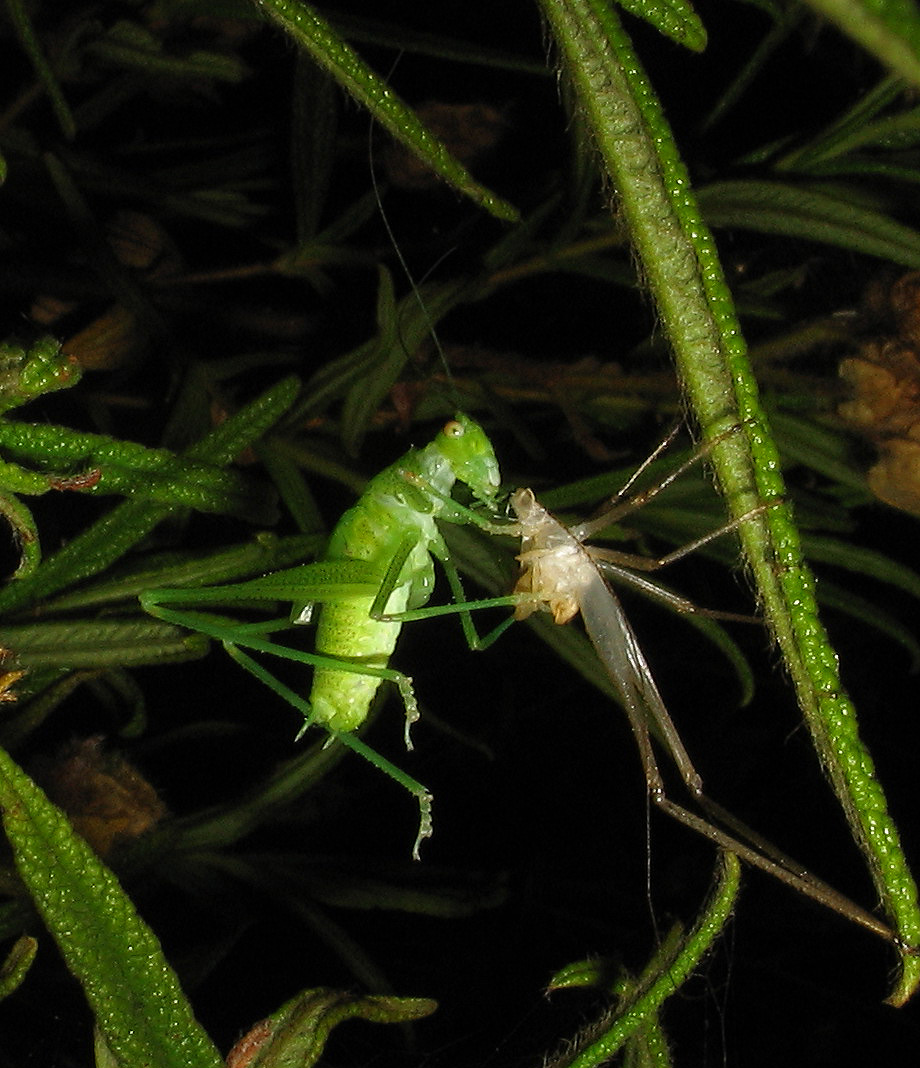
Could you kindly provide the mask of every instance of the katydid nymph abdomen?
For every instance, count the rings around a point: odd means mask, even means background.
[[[318,654],[374,668],[386,667],[403,624],[398,620],[380,619],[424,606],[431,595],[434,581],[433,555],[446,562],[448,554],[434,520],[439,516],[449,519],[460,513],[451,506],[450,494],[456,481],[464,482],[478,501],[492,507],[499,487],[499,468],[492,446],[480,425],[459,412],[426,448],[413,450],[371,480],[356,505],[344,514],[333,531],[322,559],[327,562],[361,560],[380,568],[381,589],[377,594],[337,603],[326,603],[321,609],[315,647]],[[371,701],[383,679],[378,675],[338,670],[333,665],[316,668],[310,699],[314,722],[339,731],[354,731],[366,719]]]

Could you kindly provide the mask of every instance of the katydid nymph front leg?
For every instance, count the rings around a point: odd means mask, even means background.
[[[422,819],[412,855],[418,858],[420,841],[431,834],[431,796],[428,790],[369,748],[352,734],[365,722],[374,696],[385,679],[399,687],[406,710],[406,734],[419,713],[409,677],[387,666],[404,621],[460,611],[468,639],[475,645],[469,609],[514,603],[507,597],[467,603],[435,520],[476,524],[491,528],[491,524],[450,498],[456,482],[466,484],[476,501],[493,511],[501,480],[493,448],[481,426],[459,412],[427,447],[413,450],[370,480],[359,500],[337,523],[321,561],[235,585],[203,590],[150,590],[141,595],[143,608],[158,618],[196,629],[220,641],[240,664],[304,714],[304,729],[317,724],[395,779],[418,799]],[[294,621],[307,621],[315,604],[321,605],[314,653],[304,653],[269,640],[265,637],[290,625],[288,618],[253,624],[167,607],[170,603],[183,605],[251,603],[256,600],[291,601]],[[312,665],[315,669],[310,699],[304,700],[243,651],[240,647]],[[456,604],[425,608],[434,587],[434,558],[444,566]]]

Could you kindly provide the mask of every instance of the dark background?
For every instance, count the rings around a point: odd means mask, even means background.
[[[602,957],[638,972],[675,917],[690,924],[706,896],[716,858],[712,846],[648,808],[639,762],[624,715],[520,626],[485,653],[470,654],[454,618],[407,625],[394,662],[412,675],[423,711],[411,757],[402,752],[399,703],[391,694],[366,739],[435,792],[436,832],[418,865],[408,861],[416,816],[414,802],[380,774],[351,757],[296,811],[235,847],[243,857],[266,856],[262,885],[201,880],[187,858],[165,856],[155,872],[124,873],[125,882],[182,975],[197,1014],[222,1048],[301,988],[359,985],[331,940],[340,929],[374,961],[395,992],[437,998],[440,1011],[412,1031],[350,1023],[333,1036],[328,1063],[512,1066],[538,1063],[603,1010],[597,992],[542,992],[552,972],[582,957]],[[884,1064],[920,1041],[917,1009],[882,1005],[896,956],[883,942],[762,875],[746,871],[735,916],[697,976],[668,1002],[663,1019],[678,1065]],[[755,667],[757,695],[741,709],[737,680],[685,621],[631,596],[625,604],[668,706],[713,797],[837,888],[871,908],[874,893],[803,728],[792,691],[763,627],[730,627]],[[808,17],[778,51],[731,116],[706,132],[699,122],[769,27],[763,13],[737,4],[700,4],[712,40],[704,56],[692,56],[628,19],[688,163],[698,180],[735,173],[743,153],[781,137],[806,139],[875,83],[879,71],[833,31]],[[169,382],[190,353],[209,359],[277,344],[305,377],[373,332],[374,272],[345,269],[322,294],[297,279],[260,277],[175,290],[164,303],[170,338],[132,368],[86,376],[80,390],[144,397],[144,408],[111,409],[111,432],[155,442]],[[266,260],[293,239],[287,124],[293,52],[274,31],[262,29],[237,46],[254,73],[245,83],[200,94],[164,92],[113,116],[78,142],[81,151],[110,159],[136,145],[174,140],[177,166],[204,133],[245,131],[259,151],[259,196],[268,209],[259,223],[239,230],[165,219],[192,273]],[[235,797],[288,756],[298,717],[215,651],[205,663],[139,671],[149,704],[149,737],[124,746],[178,818]],[[643,345],[655,322],[646,296],[579,275],[545,270],[447,318],[439,327],[445,345],[474,346],[536,366],[590,357],[616,361],[637,374],[667,371],[667,353]],[[566,182],[571,145],[555,79],[421,56],[364,41],[360,51],[411,104],[487,102],[505,114],[506,130],[477,173],[526,212]],[[831,611],[826,619],[908,855],[917,859],[916,682],[906,653],[868,626]],[[8,333],[21,331],[33,294],[50,289],[84,301],[77,316],[106,301],[78,269],[78,248],[46,186],[32,187],[13,167],[4,210],[9,246],[2,294]],[[867,284],[894,272],[866,256],[748,233],[718,234],[731,279],[799,265],[803,282],[783,292],[783,321],[745,321],[755,342],[808,319],[859,306]],[[0,1064],[61,1066],[90,1063],[85,1003],[45,938],[34,976],[0,1011]],[[474,269],[503,229],[449,192],[392,190],[384,209],[417,279],[447,252],[441,276]],[[374,4],[373,19],[540,59],[547,47],[533,4]],[[535,458],[500,424],[491,428],[507,485],[555,485],[602,470],[575,442],[559,407],[546,397],[520,406],[520,417],[545,447]],[[340,100],[340,143],[324,217],[331,220],[367,188],[386,143],[360,110]],[[387,907],[351,909],[327,900],[335,883],[364,886],[369,879],[382,888],[441,890],[482,904],[463,918],[438,918]],[[852,541],[914,567],[917,521],[865,498],[850,510]],[[753,612],[745,577],[695,557],[682,561],[667,581],[707,606]],[[674,383],[626,425],[596,430],[619,466],[641,460],[680,407]],[[833,418],[837,351],[823,348],[792,365],[793,393],[822,419]],[[34,741],[28,759],[108,727],[90,701],[79,694]],[[432,434],[430,423],[399,434],[389,423],[370,437],[357,464],[371,474]],[[73,534],[99,506],[70,498],[39,502],[37,513],[46,544]],[[912,627],[918,608],[910,597],[849,573],[829,575]],[[188,545],[221,544],[247,536],[242,523],[199,517],[183,533]],[[378,215],[357,233],[354,246],[396,268]],[[61,394],[29,418],[78,423],[91,408]],[[295,327],[281,342],[229,313],[238,304]],[[178,727],[213,718],[236,722],[238,735],[175,739]],[[321,510],[330,525],[351,499],[342,487],[315,480]],[[272,874],[279,857],[326,888],[319,898],[286,882]],[[90,196],[97,215],[136,204],[130,196],[98,188]],[[794,492],[823,493],[821,476],[794,466],[787,472]],[[39,143],[54,147],[53,123],[43,113],[30,117]],[[93,11],[103,21],[131,14],[134,6],[110,4]],[[365,17],[367,5],[336,4],[327,15]],[[872,450],[852,441],[853,464],[868,464]],[[42,5],[41,26],[50,33],[54,5]],[[24,68],[4,75],[11,95]]]

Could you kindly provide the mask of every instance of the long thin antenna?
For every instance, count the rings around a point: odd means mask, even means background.
[[[383,205],[376,174],[373,144],[373,132],[375,124],[372,116],[368,129],[368,160],[372,187],[382,223],[392,248],[414,295],[435,347],[456,407],[459,407],[459,398],[454,379],[430,312],[397,240],[386,211]],[[400,58],[398,55],[387,76],[387,81],[391,76]],[[443,262],[443,256],[437,263]]]

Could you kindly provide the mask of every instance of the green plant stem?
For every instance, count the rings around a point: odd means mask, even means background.
[[[657,1013],[663,1002],[685,982],[710,947],[729,917],[739,888],[740,864],[733,854],[723,853],[720,858],[716,884],[709,901],[690,932],[673,953],[656,954],[654,961],[635,985],[628,1003],[616,1016],[604,1032],[585,1047],[576,1050],[574,1057],[553,1062],[551,1068],[596,1068],[605,1063],[640,1029],[650,1025],[657,1026]]]
[[[840,681],[836,656],[817,613],[813,577],[805,565],[791,510],[785,504],[779,457],[771,437],[713,238],[702,218],[689,179],[658,100],[613,9],[602,0],[540,0],[627,221],[644,274],[669,337],[686,392],[706,439],[740,424],[742,432],[726,435],[712,450],[713,464],[733,518],[739,518],[764,500],[774,505],[741,527],[739,534],[771,629],[778,642],[821,761],[864,856],[885,909],[906,947],[920,946],[920,917],[916,889],[869,755],[859,739],[855,711]],[[890,1002],[902,1005],[920,983],[920,956],[905,951]]]

